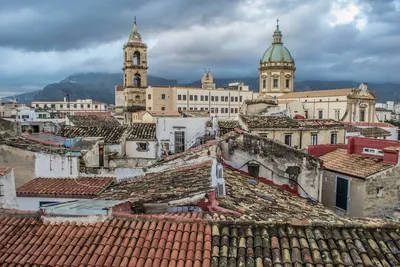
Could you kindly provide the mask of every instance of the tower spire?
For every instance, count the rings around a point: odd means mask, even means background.
[[[282,34],[279,28],[279,20],[277,17],[277,21],[276,30],[274,31],[273,40],[273,44],[282,44]]]
[[[134,24],[133,31],[136,32],[137,32],[137,25],[136,20],[136,16],[134,16]]]

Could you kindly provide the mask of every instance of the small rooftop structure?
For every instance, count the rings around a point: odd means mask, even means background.
[[[127,126],[105,127],[95,127],[97,126],[89,127],[64,126],[61,130],[60,135],[67,138],[86,137],[103,137],[106,144],[115,144],[119,143],[121,138],[127,129]]]
[[[129,132],[127,136],[127,140],[156,140],[156,124],[154,123],[133,123]]]

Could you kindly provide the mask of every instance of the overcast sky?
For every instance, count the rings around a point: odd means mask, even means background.
[[[13,0],[2,2],[0,6],[0,90],[0,94],[16,93],[40,89],[47,84],[59,81],[72,74],[86,72],[104,72],[117,73],[121,72],[123,57],[122,48],[132,30],[133,20],[137,16],[139,32],[149,48],[148,53],[149,74],[165,78],[188,81],[200,79],[204,68],[210,68],[216,78],[257,76],[259,61],[265,51],[271,44],[277,16],[280,21],[284,44],[291,52],[296,64],[296,82],[308,79],[339,80],[349,80],[373,82],[400,82],[400,0],[203,0],[199,1],[179,0],[50,0]]]

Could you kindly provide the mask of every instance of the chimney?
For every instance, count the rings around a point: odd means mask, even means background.
[[[348,145],[347,154],[350,155],[354,153],[355,138],[351,137],[348,140]]]

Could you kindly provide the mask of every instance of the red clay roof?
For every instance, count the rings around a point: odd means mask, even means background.
[[[116,217],[100,221],[96,219],[83,218],[87,222],[71,219],[47,219],[34,214],[28,214],[24,216],[7,214],[7,210],[5,214],[0,214],[0,266],[86,266],[90,267],[101,266],[117,266],[156,267],[181,266],[206,267],[211,266],[212,241],[212,227],[205,221],[190,222],[163,220],[153,220],[136,216]]]
[[[87,197],[95,197],[109,185],[110,185],[114,178],[106,177],[101,178],[37,178],[32,180],[20,187],[16,189],[17,196],[54,196],[72,197],[76,196]]]
[[[0,167],[0,177],[6,175],[8,173],[13,169],[9,167]]]
[[[394,165],[384,163],[382,159],[352,154],[353,155],[348,155],[346,149],[337,149],[324,155],[319,158],[323,161],[323,165],[326,169],[345,174],[361,178],[366,178],[369,176],[387,169],[394,167]]]

